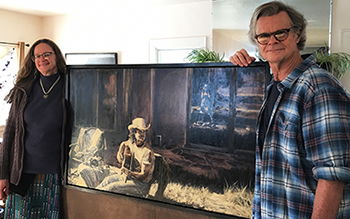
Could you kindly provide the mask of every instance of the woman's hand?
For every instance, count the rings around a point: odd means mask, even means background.
[[[235,65],[238,65],[242,67],[247,66],[254,61],[255,61],[255,58],[250,56],[249,55],[245,49],[238,50],[235,54],[230,57],[230,61]]]
[[[4,200],[4,202],[9,194],[9,181],[6,179],[2,179],[4,180],[0,180],[0,200]]]

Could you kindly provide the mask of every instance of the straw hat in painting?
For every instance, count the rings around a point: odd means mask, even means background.
[[[136,118],[131,122],[133,123],[129,125],[128,128],[130,130],[134,128],[141,130],[148,130],[150,128],[150,124],[146,124],[145,120],[142,118]]]

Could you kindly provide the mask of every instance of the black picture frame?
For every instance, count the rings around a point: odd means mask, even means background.
[[[265,89],[271,78],[269,66],[264,62],[256,62],[246,67],[240,67],[227,63],[183,64],[107,65],[67,65],[67,99],[71,110],[68,117],[72,127],[72,136],[67,142],[69,153],[66,163],[65,185],[72,188],[82,188],[92,192],[107,192],[108,194],[123,195],[221,214],[245,218],[249,217],[254,188],[255,132],[256,118],[265,95]],[[149,190],[146,195],[128,190],[120,190],[121,186],[107,187],[100,186],[117,182],[109,176],[123,175],[120,171],[122,163],[118,163],[116,156],[121,144],[129,139],[130,129],[136,118],[143,119],[147,133],[146,141],[151,147],[154,154],[153,171]],[[246,205],[244,209],[237,205]],[[133,168],[131,163],[126,168]],[[241,196],[235,197],[235,192]]]

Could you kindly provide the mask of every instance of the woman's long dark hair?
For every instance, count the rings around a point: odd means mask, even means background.
[[[14,87],[10,90],[9,94],[4,98],[6,99],[8,103],[12,103],[14,96],[15,92],[21,87],[26,87],[27,84],[29,84],[38,77],[38,71],[36,68],[35,64],[32,60],[32,56],[34,55],[34,51],[36,46],[42,43],[44,43],[50,46],[53,50],[56,56],[56,59],[58,71],[63,77],[66,73],[66,64],[65,59],[60,49],[56,44],[56,43],[49,39],[43,38],[45,39],[40,39],[35,42],[31,47],[24,59],[23,64],[21,68],[18,72],[17,78]]]

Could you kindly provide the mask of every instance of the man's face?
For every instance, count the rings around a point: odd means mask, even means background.
[[[142,146],[145,140],[146,136],[146,130],[142,130],[136,129],[135,135],[136,143],[137,146]]]
[[[275,39],[273,35],[270,38],[269,42],[265,45],[258,44],[260,51],[261,55],[271,64],[272,63],[280,64],[283,62],[290,60],[291,57],[297,53],[299,55],[299,49],[298,51],[297,44],[301,38],[295,34],[295,28],[288,32],[290,33],[287,39],[281,42]],[[256,35],[264,33],[271,33],[280,30],[284,29],[288,29],[292,27],[290,18],[286,12],[283,11],[275,15],[266,17],[260,17],[257,22]]]

